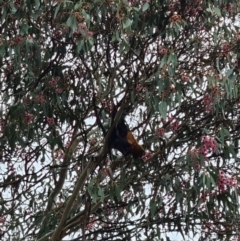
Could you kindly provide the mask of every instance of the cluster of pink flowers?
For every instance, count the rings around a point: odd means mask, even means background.
[[[160,55],[165,55],[167,53],[167,49],[165,48],[161,48],[161,50],[159,52]]]
[[[88,30],[88,29],[85,23],[79,23],[78,25],[80,34],[84,37],[87,38],[88,38],[93,36],[93,32]],[[75,33],[78,33],[78,31],[75,31]]]
[[[56,88],[55,92],[56,94],[60,94],[63,93],[64,89],[60,88]]]
[[[57,86],[59,79],[60,81],[60,76],[59,78],[58,76],[53,78],[48,82],[49,86],[53,88]]]
[[[176,5],[174,3],[170,3],[168,6],[169,11],[174,12],[176,9]]]
[[[210,94],[205,94],[203,98],[203,103],[206,111],[208,112],[212,111],[213,104],[213,100],[212,96],[208,95]]]
[[[60,150],[56,151],[56,153],[54,154],[54,158],[57,159],[61,159],[65,157],[65,153],[61,150]]]
[[[201,11],[202,11],[202,7],[201,6],[197,6],[191,7],[193,6],[187,6],[185,9],[185,14],[189,14],[187,15],[194,17],[198,16]]]
[[[201,149],[200,151],[201,155],[202,153],[205,157],[209,152],[213,151],[211,152],[215,152],[217,149],[217,143],[215,139],[215,138],[209,136],[205,136],[205,134],[202,138],[202,142],[203,144]]]
[[[33,121],[34,117],[34,115],[29,113],[26,111],[25,110],[24,119],[27,124],[29,124]]]
[[[105,209],[105,213],[108,215],[111,215],[113,211],[112,208],[107,205],[106,205]]]
[[[90,230],[94,229],[94,225],[95,221],[96,221],[94,217],[91,217],[89,220],[88,224],[87,224],[86,228]]]
[[[214,87],[212,90],[212,95],[213,97],[218,94],[220,94],[220,91],[218,87]]]
[[[189,77],[185,75],[184,74],[181,78],[183,82],[188,82],[189,81]]]
[[[43,92],[40,92],[36,97],[36,101],[39,103],[46,103],[47,102],[44,96]]]
[[[9,42],[10,46],[14,46],[18,45],[22,42],[23,38],[20,36],[16,36],[15,38],[16,39],[10,40],[10,44]]]
[[[102,168],[100,171],[101,174],[104,178],[110,176],[110,172],[109,168],[105,167],[106,168]]]
[[[227,6],[227,10],[228,12],[232,12],[234,7],[233,6],[232,2],[231,4],[230,2]]]
[[[136,86],[135,90],[138,92],[142,91],[145,92],[147,91],[147,88],[146,87],[142,87],[140,84]]]
[[[180,24],[182,20],[182,16],[178,14],[176,14],[174,13],[170,19],[170,22],[173,24]]]
[[[170,127],[173,132],[175,132],[179,129],[180,123],[180,122],[173,117],[171,116],[168,117],[168,122],[170,122]]]
[[[107,108],[111,113],[113,109],[113,107],[112,103],[108,102],[107,103],[104,99],[101,103],[101,104],[103,108]]]
[[[147,152],[142,156],[142,160],[145,162],[149,160],[151,157],[152,159],[153,154],[151,152]]]
[[[226,43],[222,45],[221,48],[224,55],[228,55],[230,51],[231,47],[232,46],[228,43]]]
[[[162,127],[160,128],[158,128],[156,132],[156,135],[160,137],[163,137],[165,132],[164,128]]]
[[[219,173],[218,183],[217,184],[220,191],[221,192],[225,192],[228,186],[230,188],[232,187],[236,187],[238,185],[237,181],[235,177],[228,177],[224,171],[222,170],[220,170]]]
[[[139,92],[142,90],[142,86],[141,85],[137,85],[135,89],[138,93]]]
[[[61,88],[57,88],[57,85],[60,79],[61,78],[57,76],[57,77],[52,78],[48,83],[50,87],[55,89],[55,93],[57,94],[61,94],[64,90]]]
[[[47,117],[47,121],[49,125],[54,125],[55,123],[55,122],[54,118]]]
[[[180,124],[178,120],[174,120],[176,121],[173,121],[170,125],[171,130],[174,132],[176,132],[179,128]]]
[[[202,147],[200,148],[195,148],[191,150],[190,150],[188,154],[190,155],[191,159],[191,160],[196,161],[199,159],[199,154],[203,155],[205,158],[207,154],[211,152],[216,152],[217,150],[217,143],[215,139],[215,138],[208,136],[203,136],[202,139]],[[195,162],[194,168],[199,170],[200,166],[199,162]]]
[[[0,216],[0,224],[3,225],[4,225],[6,221],[6,217]]]
[[[57,32],[54,32],[54,36],[57,38],[62,36],[62,32],[63,33],[61,28],[55,31]]]
[[[16,36],[16,44],[20,44],[22,41],[23,40],[21,36]]]

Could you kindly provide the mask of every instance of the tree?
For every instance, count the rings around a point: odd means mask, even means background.
[[[189,234],[199,240],[239,240],[239,206],[238,202],[239,184],[239,147],[240,59],[239,2],[227,0],[218,1],[158,0],[145,1],[105,0],[75,1],[57,0],[18,0],[12,1],[0,1],[1,12],[0,45],[1,76],[0,143],[1,156],[0,163],[0,207],[1,240],[157,240],[171,240],[171,232],[178,232],[184,240]],[[118,152],[113,144],[116,140],[122,144],[117,126],[125,118],[129,128],[146,152],[142,157],[135,157]]]

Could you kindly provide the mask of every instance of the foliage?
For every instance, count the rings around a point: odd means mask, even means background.
[[[17,0],[13,1],[0,1],[1,14],[0,43],[1,82],[0,137],[0,207],[1,240],[61,240],[65,237],[69,240],[171,240],[171,233],[178,232],[184,241],[189,235],[201,240],[237,240],[239,232],[239,206],[238,202],[239,184],[239,149],[240,61],[239,1],[235,0],[180,0],[153,0],[149,1],[125,0],[51,0]],[[125,108],[131,107],[126,119],[131,129],[146,151],[143,157],[135,160],[131,156],[125,157],[109,148],[111,133]],[[113,113],[117,105],[119,109],[114,120]]]

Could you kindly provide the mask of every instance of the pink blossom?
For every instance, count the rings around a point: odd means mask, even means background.
[[[137,85],[135,89],[138,93],[139,92],[142,90],[142,86],[141,85]]]
[[[168,117],[168,122],[170,123],[174,120],[174,116],[173,118],[170,114]]]
[[[165,132],[164,128],[158,128],[156,132],[156,135],[160,137],[163,137]]]
[[[47,121],[49,125],[54,125],[55,123],[54,118],[51,118],[47,117]]]
[[[167,53],[167,49],[166,48],[162,48],[159,52],[160,55],[165,55]]]
[[[175,11],[175,5],[172,3],[171,2],[168,6],[170,12],[171,10],[171,12]]]
[[[34,118],[34,115],[29,113],[26,111],[25,110],[24,118],[26,123],[29,124],[31,123]]]
[[[104,99],[101,103],[101,104],[104,109],[107,105],[107,103]]]
[[[189,81],[189,77],[185,75],[181,77],[182,81],[187,82]]]
[[[219,189],[221,193],[226,191],[228,187],[230,188],[235,187],[239,184],[238,183],[235,177],[231,177],[227,176],[225,172],[222,170],[220,170],[219,173],[218,180],[217,184]]]
[[[199,157],[200,150],[197,148],[195,148],[191,150],[187,153],[189,154],[191,159],[193,160],[197,160]]]
[[[209,112],[212,110],[213,104],[213,99],[209,94],[205,94],[203,98],[203,103],[206,111]]]
[[[240,30],[236,35],[237,40],[240,40]]]
[[[202,141],[203,145],[201,149],[200,150],[201,154],[205,156],[210,152],[213,151],[211,152],[216,152],[217,148],[217,143],[215,139],[215,138],[209,136],[205,136],[205,134],[202,138]]]
[[[58,77],[54,77],[56,78],[52,78],[48,83],[50,86],[51,87],[57,87],[55,86],[59,83],[57,82],[61,79]]]
[[[230,51],[231,47],[230,43],[226,43],[221,46],[222,52],[225,54],[223,55],[228,55]]]
[[[89,36],[87,37],[92,37],[93,36],[93,32],[89,31],[88,31],[87,35]]]
[[[195,170],[199,170],[200,169],[200,165],[198,161],[197,163],[194,164],[194,168]]]
[[[176,132],[179,128],[180,124],[179,121],[175,120],[177,121],[175,121],[172,123],[171,123],[170,127],[172,131]]]
[[[149,160],[151,157],[152,159],[153,154],[151,152],[147,152],[142,156],[142,160],[145,162]]]
[[[1,224],[5,224],[6,220],[6,217],[0,216],[0,222]]]
[[[92,230],[94,228],[95,218],[91,217],[93,218],[90,218],[88,223],[86,227],[88,228],[86,229]]]
[[[102,170],[100,171],[102,176],[105,177],[111,176],[110,175],[110,173],[109,168],[102,168],[104,169],[100,169]]]
[[[61,94],[63,91],[63,89],[61,88],[57,88],[55,91],[56,94]]]
[[[108,108],[111,113],[113,109],[113,106],[110,102],[108,105]]]
[[[85,23],[80,23],[78,24],[79,28],[81,28],[83,30],[87,29],[87,27]]]
[[[20,36],[16,36],[16,44],[18,44],[22,42],[22,37]]]
[[[61,36],[62,36],[62,29],[58,29],[54,34],[55,37],[57,38]]]
[[[46,100],[45,100],[43,92],[40,92],[36,97],[36,101],[39,103],[46,103]]]

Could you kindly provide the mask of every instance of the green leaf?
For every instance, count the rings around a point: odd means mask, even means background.
[[[88,41],[87,39],[89,46],[90,49],[94,44],[94,41],[92,37],[90,38],[88,38]]]
[[[162,118],[165,119],[166,119],[167,111],[167,103],[165,102],[161,102],[158,107],[158,109]]]
[[[98,195],[99,195],[102,202],[104,201],[104,193],[101,187],[99,185],[98,187]]]
[[[75,3],[74,10],[78,10],[82,5],[82,1],[79,1],[76,5]]]
[[[146,11],[149,7],[150,6],[148,2],[144,3],[144,5],[142,6],[142,10],[143,12]]]
[[[222,15],[220,9],[218,7],[214,7],[213,10],[220,18]]]
[[[236,153],[234,149],[234,146],[233,145],[229,145],[228,149],[230,153],[231,153],[233,158],[236,158]]]
[[[126,19],[124,23],[123,21],[123,29],[125,29],[129,27],[131,25],[132,21],[130,19]]]
[[[68,17],[70,18],[67,19],[67,23],[66,23],[68,27],[69,27],[73,30],[75,30],[77,25],[77,21],[75,17],[75,16],[72,15]]]
[[[88,192],[91,194],[93,190],[93,185],[94,183],[93,178],[88,185]]]
[[[110,186],[109,196],[110,200],[114,200],[115,194],[115,189],[113,185]]]
[[[228,77],[233,73],[234,69],[229,69],[228,71],[227,69],[226,76]]]
[[[220,140],[223,145],[224,143],[224,139],[225,133],[224,132],[224,128],[221,128],[219,135],[220,133]]]
[[[35,7],[36,11],[38,8],[39,10],[40,2],[39,0],[35,0]]]
[[[28,34],[29,25],[25,23],[26,24],[22,24],[20,30],[20,35],[23,35]]]
[[[121,191],[120,187],[116,185],[115,188],[115,194],[118,200],[120,201],[121,199]]]
[[[168,56],[169,55],[165,54],[160,63],[160,68],[162,68],[167,62]]]
[[[14,15],[17,11],[17,9],[12,1],[10,1],[9,4],[11,8],[11,11]]]
[[[177,192],[176,195],[176,202],[178,202],[176,203],[181,202],[179,201],[183,199],[183,195],[182,192]]]
[[[77,42],[77,53],[78,53],[83,49],[84,45],[84,40],[80,40],[78,41]]]
[[[87,14],[85,10],[82,10],[82,14],[84,17],[86,24],[89,29],[90,26],[90,18],[89,14]]]
[[[22,148],[25,148],[26,146],[26,144],[24,140],[19,136],[18,137],[18,142]]]
[[[96,190],[94,190],[91,196],[92,196],[93,203],[97,203],[98,197],[98,192],[97,194]]]
[[[61,5],[59,4],[58,4],[55,10],[54,15],[54,19],[55,19],[59,11]]]
[[[150,213],[152,218],[156,213],[157,207],[156,206],[156,202],[153,200],[151,200],[150,203]]]

